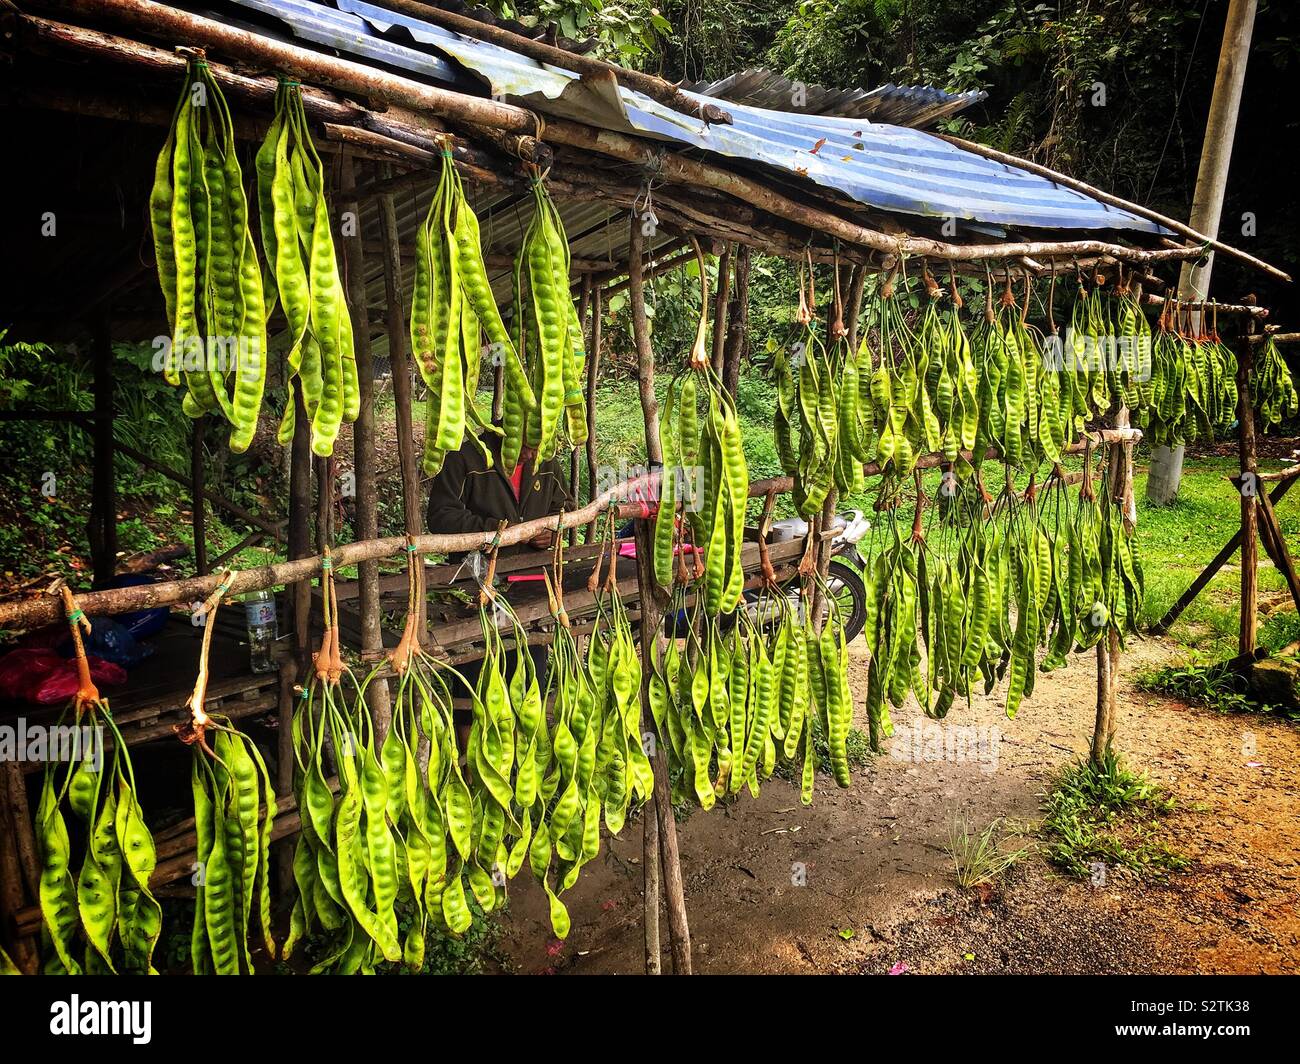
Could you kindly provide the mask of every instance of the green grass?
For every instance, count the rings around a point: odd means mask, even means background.
[[[1003,845],[1004,836],[1001,817],[981,831],[973,831],[964,819],[954,817],[949,823],[949,838],[945,850],[953,862],[955,877],[961,887],[970,888],[993,882],[1011,867],[1029,855],[1029,849],[1006,850]]]
[[[1141,874],[1157,874],[1186,867],[1186,859],[1172,850],[1161,836],[1161,819],[1173,810],[1173,799],[1143,773],[1132,771],[1115,754],[1108,752],[1099,766],[1086,759],[1067,767],[1058,776],[1044,801],[1043,831],[1047,841],[1045,853],[1050,862],[1069,875],[1096,878],[1097,867],[1122,868]]]
[[[1225,476],[1238,470],[1236,458],[1189,454],[1176,504],[1165,508],[1146,503],[1145,456],[1139,456],[1140,471],[1135,480],[1138,509],[1137,542],[1147,584],[1142,623],[1145,627],[1159,620],[1240,526],[1240,499]],[[1239,623],[1240,553],[1234,555],[1175,623],[1168,636],[1174,642],[1197,649],[1206,659],[1224,658],[1235,653]],[[1300,634],[1300,624],[1292,607],[1272,615],[1260,625],[1259,644],[1277,650]],[[1261,602],[1287,590],[1284,579],[1262,551],[1258,580]],[[1300,513],[1288,498],[1278,505],[1277,512],[1284,536],[1292,542],[1300,531]]]

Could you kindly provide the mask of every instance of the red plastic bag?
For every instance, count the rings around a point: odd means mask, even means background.
[[[11,699],[48,705],[66,702],[76,693],[79,683],[76,662],[47,649],[17,649],[0,658],[0,699]],[[108,687],[125,683],[128,675],[121,667],[94,656],[88,656],[91,677],[97,686]]]

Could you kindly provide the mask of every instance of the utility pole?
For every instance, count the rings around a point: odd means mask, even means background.
[[[1230,0],[1189,223],[1193,229],[1212,237],[1218,237],[1223,202],[1257,5],[1256,0]],[[1183,444],[1172,447],[1158,447],[1153,451],[1146,493],[1149,502],[1164,505],[1175,502],[1180,484],[1184,454]],[[1181,299],[1198,300],[1207,296],[1213,264],[1213,252],[1209,252],[1202,265],[1183,263],[1177,292]]]

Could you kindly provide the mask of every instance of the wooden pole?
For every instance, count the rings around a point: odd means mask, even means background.
[[[1300,578],[1286,543],[1278,520],[1268,493],[1260,491],[1257,496],[1259,505],[1257,514],[1265,547],[1274,563],[1283,574],[1296,607],[1300,612]]]
[[[593,305],[592,294],[593,285],[590,274],[583,275],[578,318],[581,327],[586,334],[588,315]],[[579,499],[580,477],[580,450],[575,447],[570,454],[569,485],[570,496],[576,506]],[[576,528],[569,531],[569,546],[576,545],[578,532]],[[590,407],[590,398],[586,404]],[[590,427],[587,435],[590,439]],[[591,489],[594,491],[594,480]],[[591,358],[590,352],[587,357]]]
[[[424,530],[424,515],[422,511],[418,467],[414,442],[412,369],[408,351],[407,325],[401,277],[400,238],[392,195],[384,195],[377,198],[382,233],[388,343],[396,416],[396,431],[402,482],[405,530],[408,535],[417,536]],[[427,630],[427,598],[420,597],[417,630],[422,640]],[[384,164],[384,177],[388,176],[392,168]]]
[[[1116,206],[1166,227],[1193,242],[1232,256],[1281,280],[1290,281],[1289,275],[1261,260],[1212,237],[1201,226],[1188,225],[1143,206],[1113,195],[1055,170],[959,137],[930,132],[934,136],[972,153],[1046,178],[1057,184],[1083,193],[1103,203]]]
[[[586,460],[588,475],[588,499],[594,498],[598,488],[595,401],[600,365],[603,320],[603,288],[596,285],[593,295],[589,349],[586,367],[586,419],[587,425]],[[595,535],[596,523],[593,519],[585,528],[584,542],[590,543]]]
[[[0,932],[10,949],[10,957],[24,974],[36,974],[38,964],[33,933],[15,930],[10,938],[10,922],[24,906],[26,899],[24,892],[17,837],[17,811],[6,798],[0,811],[0,903],[6,918]],[[4,769],[6,776],[13,770],[19,775],[18,783],[22,783],[18,762],[5,763]]]
[[[378,510],[375,461],[374,379],[369,317],[366,296],[365,260],[362,242],[360,206],[355,196],[356,178],[354,160],[346,154],[340,159],[340,187],[341,229],[349,309],[352,317],[356,367],[360,402],[358,415],[353,425],[355,510],[354,515],[355,533],[358,540],[378,538]],[[371,560],[358,564],[361,648],[363,653],[376,653],[383,649],[382,617],[380,602],[378,562]],[[366,693],[376,731],[375,742],[381,744],[391,722],[390,692],[386,680],[369,684]]]
[[[1111,750],[1116,728],[1116,706],[1120,652],[1118,634],[1112,625],[1108,625],[1107,632],[1097,645],[1097,701],[1090,760],[1100,766],[1103,756]],[[1107,462],[1109,472],[1108,493],[1101,503],[1105,506],[1119,506],[1123,509],[1126,521],[1132,521],[1132,443],[1116,442],[1111,444]],[[1129,413],[1127,407],[1121,406],[1115,416],[1115,428],[1124,429],[1129,427]]]
[[[630,301],[638,363],[640,395],[646,427],[646,447],[648,464],[653,469],[656,461],[663,463],[657,432],[657,405],[654,392],[654,362],[645,310],[642,259],[643,250],[639,220],[633,215],[630,226],[632,241],[629,250]],[[643,841],[643,923],[645,942],[645,971],[647,975],[660,974],[659,943],[659,899],[662,861],[657,851],[658,835],[657,812],[660,794],[658,764],[656,758],[653,764],[655,785],[642,813]],[[641,617],[640,626],[642,657],[642,731],[647,730],[648,680],[651,667],[650,648],[658,638],[662,620],[662,608],[653,577],[648,582],[643,575],[651,538],[643,532],[644,520],[636,522],[637,570]]]
[[[93,386],[94,409],[92,498],[88,537],[91,548],[95,582],[101,586],[109,582],[115,574],[117,551],[117,536],[114,465],[113,358],[108,311],[104,310],[95,321],[93,336]]]
[[[1237,380],[1238,392],[1239,454],[1241,481],[1239,488],[1241,521],[1241,573],[1239,654],[1252,653],[1256,646],[1258,615],[1257,608],[1258,555],[1257,497],[1259,492],[1257,473],[1255,421],[1250,389],[1250,377],[1253,366],[1253,346],[1247,342],[1239,344]]]
[[[728,328],[721,376],[724,388],[734,397],[738,386],[740,364],[748,348],[748,330],[749,308],[748,294],[751,266],[751,247],[744,245],[737,250],[734,267],[735,285],[727,316]]]
[[[297,661],[293,658],[286,658],[280,664],[277,716],[277,749],[275,793],[279,799],[292,795],[295,758],[293,740],[293,716],[295,701],[294,689],[298,671]],[[280,845],[277,855],[277,874],[281,893],[286,895],[293,882],[293,858],[294,846]]]
[[[714,370],[721,379],[724,363],[724,349],[727,338],[726,328],[728,304],[728,300],[733,244],[729,241],[725,246],[718,260],[716,289],[714,297],[711,360]]]
[[[647,975],[662,975],[662,961],[659,912],[660,906],[660,849],[658,819],[653,808],[657,799],[653,797],[650,803],[642,812],[643,840],[643,870],[647,870],[643,876],[644,967]]]
[[[291,561],[309,557],[312,553],[310,524],[312,467],[309,432],[310,424],[300,387],[295,384],[292,389],[295,414],[294,432],[291,444],[289,499],[289,516],[287,536],[288,557]],[[301,675],[305,675],[309,659],[311,586],[310,574],[306,574],[291,585],[294,632],[294,652]]]
[[[196,574],[205,576],[208,571],[206,543],[206,521],[204,491],[205,487],[204,457],[205,417],[201,416],[192,421],[191,444],[191,480],[193,553]]]
[[[692,960],[675,821],[671,799],[666,743],[657,737],[654,752],[654,796],[644,815],[658,817],[659,862],[654,862],[649,833],[643,840],[646,850],[647,898],[650,893],[650,869],[654,867],[654,893],[658,895],[658,873],[662,867],[664,896],[667,907],[674,974],[691,974]],[[644,249],[639,218],[630,218],[629,271],[629,294],[638,364],[639,387],[645,430],[646,458],[651,469],[663,464],[663,452],[658,430],[658,408],[654,387],[654,359],[645,304],[642,259]],[[650,521],[642,519],[636,522],[637,558],[641,635],[642,671],[641,691],[643,731],[654,735],[649,712],[649,679],[652,669],[652,649],[662,639],[664,595],[654,579],[652,568],[653,551]],[[658,921],[658,906],[645,912],[646,923]]]

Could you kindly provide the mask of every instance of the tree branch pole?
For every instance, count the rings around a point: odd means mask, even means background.
[[[193,420],[191,428],[191,501],[194,571],[199,575],[205,575],[208,571],[206,544],[206,522],[204,493],[205,483],[204,455],[205,417],[201,416]]]
[[[664,595],[654,578],[651,523],[643,519],[636,521],[637,564],[641,633],[642,676],[641,691],[643,731],[656,738],[653,754],[654,796],[644,816],[657,818],[657,840],[646,828],[644,860],[647,880],[647,911],[649,904],[651,868],[662,869],[664,898],[667,905],[674,974],[691,975],[692,959],[676,828],[670,791],[666,736],[655,735],[649,711],[649,685],[654,651],[663,639]],[[654,389],[654,359],[646,310],[642,258],[644,249],[640,218],[633,213],[629,218],[629,296],[638,364],[639,387],[644,423],[647,464],[653,469],[663,465],[663,453],[658,427],[658,406]],[[647,923],[658,920],[658,908],[645,912]],[[650,846],[657,841],[658,856]],[[657,896],[659,888],[657,880],[653,887]]]
[[[645,426],[645,442],[649,469],[662,464],[662,452],[657,430],[657,404],[654,392],[654,363],[646,314],[642,260],[643,248],[639,217],[633,212],[629,221],[631,236],[629,247],[629,292],[638,367],[638,382]],[[643,843],[643,923],[646,975],[661,974],[659,911],[661,865],[658,811],[660,804],[660,779],[667,776],[656,749],[652,754],[653,791],[642,813]],[[650,648],[658,641],[662,623],[662,600],[649,569],[651,542],[647,521],[636,521],[635,529],[637,580],[639,594],[642,667],[641,698],[641,727],[643,735],[654,734],[648,723],[648,686],[652,663]]]
[[[373,358],[366,296],[365,263],[362,242],[360,205],[356,197],[356,177],[354,160],[347,153],[340,159],[340,188],[341,232],[349,309],[351,314],[359,395],[359,413],[353,425],[354,458],[355,530],[358,539],[373,539],[378,537],[378,506],[375,473],[375,432]],[[374,560],[358,564],[361,649],[365,654],[382,650],[383,641],[378,562]],[[391,703],[388,683],[384,681],[368,685],[366,695],[376,732],[375,741],[381,745],[391,723]]]

